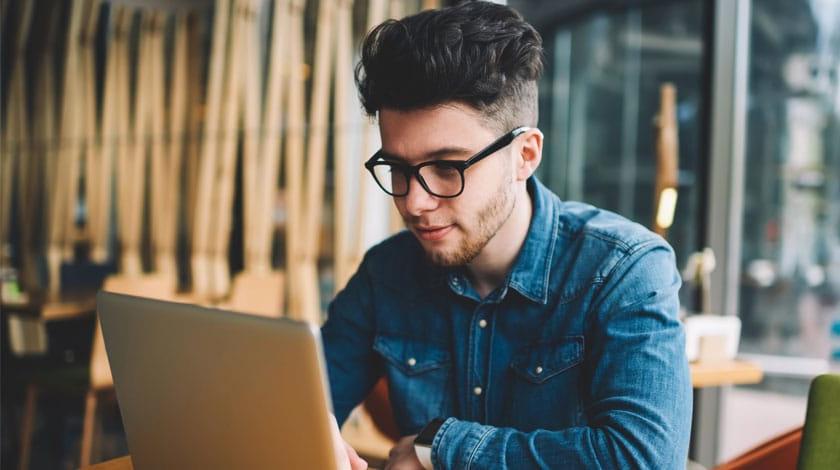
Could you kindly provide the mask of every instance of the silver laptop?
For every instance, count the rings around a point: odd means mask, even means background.
[[[315,326],[289,320],[258,317],[196,306],[101,292],[98,296],[97,307],[134,469],[258,469],[303,468],[332,469],[337,467],[331,430],[330,402],[319,331]]]

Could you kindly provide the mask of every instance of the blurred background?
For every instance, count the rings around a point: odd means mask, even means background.
[[[71,468],[128,454],[95,315],[95,293],[99,288],[320,323],[327,303],[352,274],[366,249],[402,227],[392,205],[363,171],[362,162],[378,149],[378,131],[358,105],[352,72],[362,35],[380,21],[455,2],[398,0],[2,0],[0,212],[0,280],[2,284],[2,468]],[[764,372],[757,384],[696,388],[691,458],[710,468],[804,422],[809,382],[820,373],[840,370],[840,2],[833,0],[508,0],[543,35],[547,68],[540,84],[540,123],[546,146],[538,177],[563,199],[583,201],[616,212],[658,231],[674,246],[685,280],[681,295],[684,312],[736,317],[740,320],[739,356]],[[385,445],[363,410],[349,423],[375,451]]]

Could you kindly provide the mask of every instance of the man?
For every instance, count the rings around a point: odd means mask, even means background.
[[[369,249],[358,271],[330,305],[328,319],[322,331],[336,417],[340,425],[381,376],[386,376],[396,422],[405,436],[392,451],[388,468],[685,468],[691,416],[691,391],[682,330],[677,318],[680,280],[671,247],[661,238],[622,217],[581,203],[561,201],[533,176],[541,160],[543,136],[537,127],[537,81],[542,70],[540,36],[511,8],[486,2],[474,2],[382,23],[366,37],[356,80],[366,112],[378,117],[383,147],[365,164],[383,190],[390,194],[408,229]]]

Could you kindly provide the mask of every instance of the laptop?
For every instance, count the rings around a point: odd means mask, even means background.
[[[97,298],[97,307],[134,469],[223,469],[338,468],[335,449],[342,449],[338,436],[332,433],[329,394],[319,329],[311,325],[286,319],[266,318],[185,304],[100,292]]]

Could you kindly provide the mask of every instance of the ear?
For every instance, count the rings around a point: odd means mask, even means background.
[[[517,181],[525,181],[535,172],[541,161],[542,148],[543,144],[543,134],[538,128],[532,128],[520,136],[517,140],[520,144],[516,147],[518,152],[515,161],[515,173]]]

